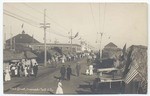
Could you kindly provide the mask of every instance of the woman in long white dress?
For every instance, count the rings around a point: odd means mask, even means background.
[[[65,63],[64,58],[65,57],[60,58],[62,59],[62,63]]]
[[[89,75],[93,75],[93,65],[90,65],[89,68]]]
[[[24,69],[25,77],[29,76],[28,75],[27,68],[26,64]]]
[[[5,81],[10,81],[11,79],[8,68],[8,66],[5,71],[6,73],[5,77]]]
[[[56,90],[56,94],[63,94],[62,84],[60,80],[59,80],[57,89]]]
[[[86,69],[86,75],[89,75],[89,69]]]
[[[19,75],[18,74],[17,70],[18,70],[16,66],[15,69],[15,76]]]

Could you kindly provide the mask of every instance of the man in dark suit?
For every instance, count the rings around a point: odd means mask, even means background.
[[[37,77],[38,68],[38,64],[36,62],[35,65],[33,67],[34,76]]]
[[[80,74],[81,67],[79,61],[76,66],[76,71],[78,77]]]
[[[67,70],[67,80],[70,80],[70,77],[72,73],[72,69],[71,69],[70,65],[68,65]]]
[[[65,79],[65,75],[66,71],[65,65],[63,65],[60,70],[61,75],[61,79],[64,80]]]

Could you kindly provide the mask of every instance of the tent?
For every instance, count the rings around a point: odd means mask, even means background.
[[[16,52],[9,50],[4,50],[3,53],[3,61],[6,62],[13,60],[17,60],[24,59],[27,57],[25,57],[23,52]]]
[[[37,58],[37,56],[33,53],[30,51],[26,51],[25,54],[26,58],[29,59]]]
[[[127,49],[127,61],[125,66],[124,75],[124,80],[126,84],[126,90],[127,88],[126,93],[136,93],[138,92],[139,94],[139,87],[141,91],[140,93],[147,93],[147,66],[148,68],[147,63],[147,47],[145,46],[137,45],[133,45]],[[129,88],[127,87],[130,86]]]

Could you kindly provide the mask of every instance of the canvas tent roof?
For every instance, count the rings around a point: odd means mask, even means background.
[[[128,68],[129,69],[130,69],[127,73],[125,77],[125,82],[128,83],[132,81],[132,80],[135,81],[142,81],[147,82],[147,66],[148,68],[147,61],[147,47],[145,46],[137,45],[133,45],[127,49],[127,53],[129,54],[130,52],[130,56],[127,58],[130,59],[130,63],[129,61],[128,64],[125,66],[127,66],[125,70],[126,72]]]
[[[25,54],[26,58],[31,59],[32,58],[36,58],[37,56],[33,53],[29,51],[26,51]]]
[[[4,50],[3,53],[3,61],[6,62],[4,61],[18,60],[28,58],[29,59],[38,57],[35,55],[35,54],[29,51],[25,52],[26,53],[22,52],[16,52],[9,50]]]
[[[49,53],[54,56],[54,55],[58,54],[56,55],[60,55],[60,53],[54,50],[48,50],[48,54]]]
[[[27,57],[25,57],[23,52],[18,52],[20,53],[8,50],[4,50],[3,55],[3,61],[17,60],[23,59]]]
[[[4,51],[3,54],[3,60],[5,61],[9,61],[13,59],[14,58],[14,54],[12,52],[8,51]]]

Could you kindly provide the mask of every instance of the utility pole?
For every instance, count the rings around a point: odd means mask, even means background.
[[[70,52],[71,54],[72,52],[72,42],[73,38],[72,34],[72,30],[71,28],[70,32],[67,33],[71,35],[69,37],[71,45]]]
[[[12,31],[12,27],[10,25],[10,36],[11,34],[10,43],[10,48],[12,51],[12,42],[13,44],[12,39],[13,36]]]
[[[43,26],[41,26],[44,30],[44,66],[47,66],[47,55],[46,42],[46,29],[51,27],[49,25],[51,24],[47,23],[46,22],[46,9],[44,9],[44,23],[41,23],[39,24]]]
[[[6,47],[6,34],[5,29],[5,25],[3,25],[3,27],[4,39],[3,44],[4,42],[3,49],[7,48]]]
[[[14,52],[16,48],[15,49],[16,46],[15,45],[16,41],[15,43],[15,36],[13,41],[14,47]]]
[[[72,52],[72,38],[73,40],[72,33],[72,28],[70,32],[71,32],[71,38],[70,36],[71,40],[71,54]]]
[[[102,59],[102,48],[101,47],[102,43],[102,39],[103,33],[100,33],[101,36],[100,41],[100,59]]]

